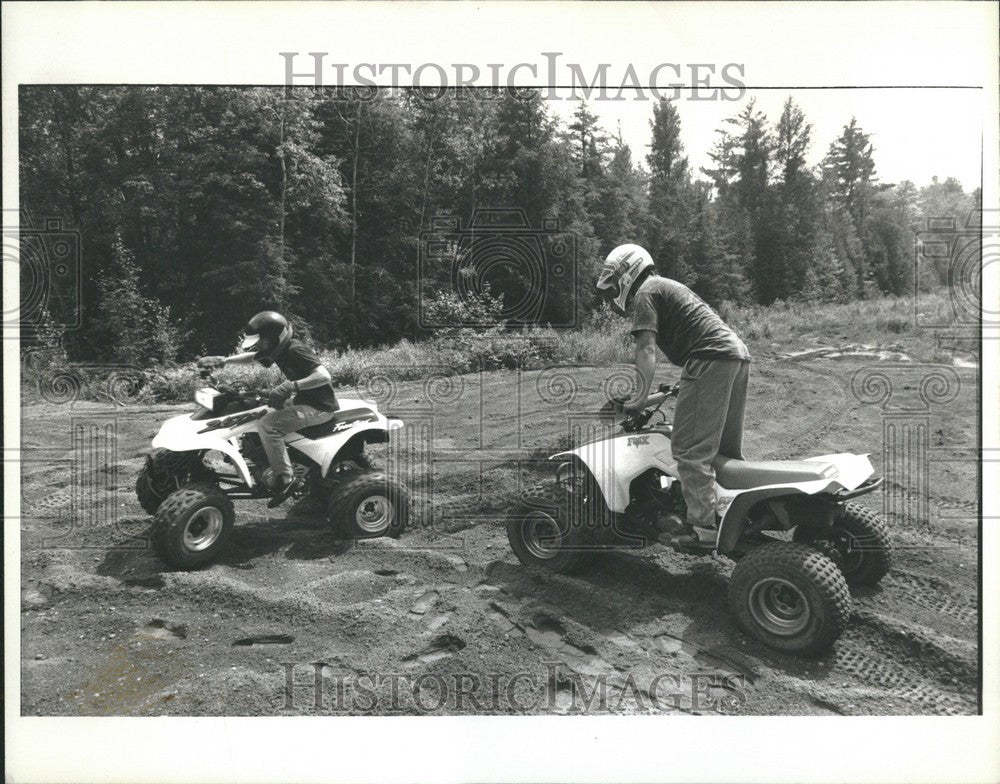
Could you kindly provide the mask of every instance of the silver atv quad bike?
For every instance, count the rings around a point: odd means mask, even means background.
[[[715,461],[719,528],[714,550],[736,561],[729,586],[729,607],[740,627],[779,651],[815,655],[828,649],[845,629],[852,605],[848,585],[876,585],[891,568],[892,555],[887,526],[879,515],[852,500],[877,489],[883,480],[871,478],[874,470],[867,454],[831,454],[795,461],[752,462],[718,457]],[[550,458],[562,460],[553,481],[526,490],[508,516],[507,533],[513,551],[522,563],[564,573],[582,569],[595,554],[606,548],[639,548],[666,541],[684,528],[686,509],[671,448],[672,428],[660,408],[667,399],[677,395],[677,387],[661,386],[644,411],[623,418],[621,431]],[[710,554],[711,548],[685,549],[685,553]],[[791,541],[767,533],[792,531]],[[600,413],[614,415],[611,403]]]
[[[235,521],[234,501],[270,498],[270,470],[258,429],[259,421],[269,410],[266,391],[216,385],[196,391],[197,411],[169,418],[162,425],[136,481],[136,492],[142,508],[154,517],[152,544],[160,558],[176,569],[191,570],[212,563],[224,549]],[[402,421],[385,417],[372,402],[340,398],[340,407],[331,420],[284,436],[296,476],[305,479],[296,496],[309,495],[323,503],[336,534],[345,538],[398,537],[407,526],[410,500],[406,487],[372,465],[363,450],[366,444],[388,442],[390,432],[404,427]]]

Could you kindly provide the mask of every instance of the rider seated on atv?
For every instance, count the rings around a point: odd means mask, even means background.
[[[637,382],[635,397],[624,404],[625,411],[635,412],[644,410],[657,365],[657,346],[672,363],[682,367],[671,439],[672,456],[676,459],[690,533],[675,540],[679,544],[698,547],[714,547],[718,526],[715,508],[715,473],[711,464],[718,454],[742,461],[742,436],[750,357],[746,346],[729,326],[691,290],[679,282],[656,275],[651,255],[640,246],[629,244],[618,246],[607,257],[596,284],[599,292],[620,315],[632,314]]]
[[[320,361],[316,353],[301,341],[293,338],[291,326],[285,317],[275,311],[262,311],[250,319],[244,331],[241,348],[246,352],[227,357],[215,356],[204,357],[197,362],[200,367],[214,369],[230,364],[257,361],[267,367],[275,363],[287,379],[270,391],[268,405],[277,410],[267,413],[260,421],[261,439],[273,473],[272,499],[267,506],[274,508],[291,496],[302,483],[302,477],[295,478],[284,440],[285,434],[329,421],[339,409],[329,371]],[[292,405],[285,404],[294,395]]]

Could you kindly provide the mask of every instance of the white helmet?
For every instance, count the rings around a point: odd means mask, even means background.
[[[642,247],[634,244],[625,244],[617,247],[608,254],[599,275],[596,286],[599,291],[617,312],[624,315],[636,282],[643,273],[653,267],[653,261],[649,253]]]

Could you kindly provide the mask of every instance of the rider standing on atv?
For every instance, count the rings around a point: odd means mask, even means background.
[[[273,473],[273,497],[268,506],[272,508],[278,506],[297,490],[303,479],[294,475],[284,440],[285,434],[329,421],[338,409],[330,373],[321,363],[316,353],[301,341],[293,338],[293,330],[285,317],[275,311],[263,311],[251,318],[244,331],[241,348],[246,352],[227,357],[209,356],[198,361],[200,367],[216,369],[228,364],[258,361],[266,367],[276,364],[287,379],[270,391],[268,405],[276,410],[267,413],[260,421],[261,439]],[[294,394],[292,405],[285,405]]]
[[[651,255],[641,247],[630,243],[616,248],[607,256],[597,282],[597,289],[621,315],[632,314],[637,384],[635,397],[623,405],[628,412],[644,410],[657,366],[657,346],[674,365],[682,367],[670,446],[677,465],[691,533],[675,541],[692,546],[714,547],[718,526],[715,508],[715,473],[711,464],[718,454],[742,460],[742,436],[750,357],[747,348],[733,330],[691,290],[679,282],[656,275]]]

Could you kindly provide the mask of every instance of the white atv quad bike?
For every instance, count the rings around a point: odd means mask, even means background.
[[[267,392],[215,385],[196,391],[197,411],[169,418],[161,427],[135,485],[142,509],[154,516],[153,543],[157,555],[174,568],[188,570],[208,565],[222,552],[235,521],[233,500],[269,498],[271,472],[258,429],[259,420],[268,412]],[[406,488],[374,467],[364,453],[364,444],[388,442],[390,431],[402,428],[404,422],[381,415],[374,403],[351,399],[339,399],[340,408],[331,420],[284,436],[295,474],[305,480],[297,496],[310,495],[325,504],[329,521],[338,535],[347,538],[399,537],[408,522],[409,498]]]
[[[852,607],[847,584],[874,585],[891,569],[891,549],[887,528],[880,516],[851,500],[881,486],[867,454],[830,454],[798,461],[751,462],[718,457],[715,462],[719,528],[714,550],[737,561],[729,586],[729,606],[739,625],[766,644],[785,652],[815,655],[829,648],[844,630]],[[621,433],[552,456],[567,460],[559,466],[555,481],[526,490],[508,517],[507,536],[520,562],[564,573],[580,569],[596,552],[611,547],[644,547],[683,531],[686,510],[671,449],[672,428],[660,410],[664,400],[677,395],[677,387],[661,386],[644,411],[624,418]],[[793,531],[792,542],[769,536],[764,531]],[[710,554],[711,548],[684,549],[687,553]],[[663,420],[648,426],[657,412]],[[616,410],[608,403],[602,415]]]

